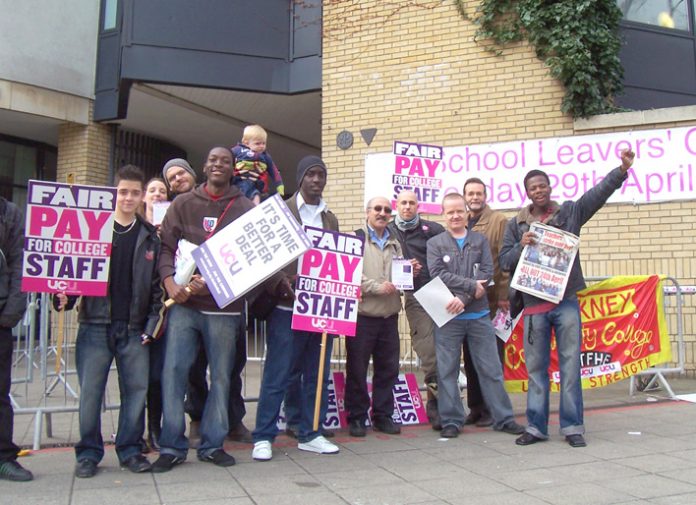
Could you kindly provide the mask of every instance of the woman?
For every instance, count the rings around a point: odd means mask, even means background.
[[[168,201],[168,194],[166,185],[163,179],[156,177],[151,179],[150,179],[146,185],[144,200],[144,216],[148,222],[157,226],[161,223],[159,222],[155,223],[153,212],[154,206],[153,204],[159,202],[164,202]]]

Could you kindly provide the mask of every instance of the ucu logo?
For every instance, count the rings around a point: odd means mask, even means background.
[[[327,321],[324,319],[311,318],[311,323],[312,327],[322,329],[326,329],[327,327]]]
[[[49,288],[60,292],[65,291],[77,291],[77,282],[70,282],[63,280],[48,280],[47,283]]]

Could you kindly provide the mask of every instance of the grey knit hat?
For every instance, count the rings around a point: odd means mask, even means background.
[[[182,168],[192,175],[195,182],[197,178],[196,173],[187,160],[180,158],[175,158],[167,161],[163,167],[162,172],[162,176],[168,189],[169,187],[169,182],[166,175],[168,169],[172,167],[177,166]]]
[[[306,173],[310,168],[317,166],[323,169],[326,174],[328,173],[326,165],[320,157],[312,155],[309,155],[300,160],[297,167],[296,176],[297,187],[299,188]]]

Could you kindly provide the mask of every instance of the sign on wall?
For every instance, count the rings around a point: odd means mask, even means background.
[[[107,294],[116,194],[116,188],[76,185],[30,180],[28,186],[28,193],[22,279],[22,292],[64,292],[70,295],[103,296]]]
[[[613,203],[648,203],[696,198],[696,126],[687,127],[529,140],[442,148],[440,153],[432,146],[395,142],[393,152],[367,155],[365,169],[365,201],[376,196],[384,196],[394,202],[399,191],[409,189],[416,191],[421,202],[420,212],[437,214],[441,212],[440,202],[445,195],[452,192],[461,193],[465,181],[471,177],[478,177],[486,184],[490,207],[501,209],[519,208],[528,202],[523,183],[524,174],[533,169],[539,169],[548,173],[553,189],[552,197],[560,201],[576,199],[598,183],[611,169],[621,165],[620,154],[623,149],[632,149],[636,155],[634,166],[622,188],[615,192],[608,200]]]

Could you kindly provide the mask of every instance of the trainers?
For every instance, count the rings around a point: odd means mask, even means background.
[[[329,441],[320,435],[313,439],[307,442],[298,443],[298,449],[304,451],[312,452],[320,454],[335,454],[339,452],[339,447]]]
[[[13,460],[11,461],[7,461],[0,463],[0,479],[8,480],[17,482],[24,481],[29,481],[33,480],[33,475],[28,469],[23,468],[17,461]]]
[[[582,434],[572,434],[565,437],[566,440],[570,446],[575,448],[582,447],[586,447],[587,444]]]
[[[124,461],[120,463],[121,468],[126,468],[134,473],[140,473],[149,472],[152,466],[148,460],[141,454],[137,454],[128,458]]]
[[[352,420],[349,424],[349,432],[350,436],[355,437],[366,437],[366,432],[365,425],[363,420]]]
[[[509,434],[518,435],[525,433],[525,427],[519,424],[515,420],[510,420],[501,427],[496,431],[501,431]]]
[[[478,427],[487,427],[492,426],[494,422],[489,412],[483,412],[479,418],[474,424]]]
[[[537,443],[538,442],[544,441],[544,439],[535,436],[528,432],[525,432],[519,437],[515,440],[516,445],[525,446]]]
[[[175,456],[170,454],[161,454],[159,458],[152,464],[151,469],[152,473],[162,473],[170,471],[173,467],[178,465],[184,462],[186,460],[184,458]]]
[[[451,424],[444,426],[441,431],[440,436],[444,438],[454,438],[458,437],[460,431],[458,426]]]
[[[236,464],[235,458],[231,455],[227,453],[222,449],[217,449],[210,454],[206,456],[198,455],[198,459],[203,462],[209,462],[221,467],[227,467],[232,466]]]
[[[241,421],[231,429],[229,431],[227,435],[228,440],[240,442],[245,443],[252,443],[253,439],[252,434]]]
[[[97,472],[97,464],[95,461],[88,459],[84,459],[82,460],[78,460],[75,469],[75,477],[80,478],[90,478],[94,476]]]
[[[263,440],[255,443],[252,453],[252,459],[259,461],[268,461],[272,459],[272,446],[270,441]]]
[[[379,431],[384,433],[393,435],[401,433],[401,428],[393,422],[391,418],[378,418],[373,420],[373,427],[375,431]]]

